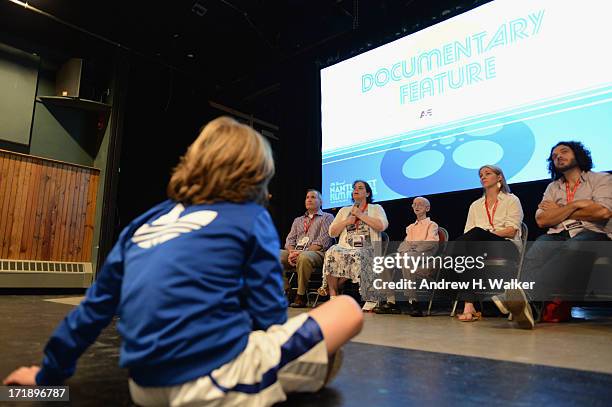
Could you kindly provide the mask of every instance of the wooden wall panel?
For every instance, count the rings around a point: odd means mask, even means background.
[[[31,178],[32,185],[28,190],[26,214],[28,214],[24,225],[21,242],[19,259],[26,259],[31,258],[31,254],[34,241],[34,233],[38,212],[37,207],[39,200],[39,190],[42,183],[42,166],[33,164]]]
[[[99,173],[90,173],[90,181],[88,185],[87,199],[85,204],[86,208],[86,216],[84,228],[83,250],[81,258],[90,257],[90,252],[89,248],[91,247],[93,240],[93,236],[95,224],[95,214],[96,200],[99,178]]]
[[[13,168],[9,167],[11,161],[7,158],[1,157],[3,162],[2,165],[2,169],[0,173],[0,196],[4,196],[10,194],[12,182],[12,173]],[[2,252],[4,247],[7,242],[5,231],[8,223],[8,212],[9,200],[3,200],[0,203],[0,257],[2,256]]]
[[[80,261],[83,247],[84,230],[86,213],[86,200],[87,186],[90,180],[87,172],[80,169],[80,177],[78,194],[76,208],[78,208],[77,213],[74,217],[75,221],[75,229],[76,233],[73,235],[73,239],[71,245],[73,249],[72,258],[76,261]]]
[[[100,171],[96,169],[0,150],[0,258],[51,261],[90,262],[93,238],[97,191]]]

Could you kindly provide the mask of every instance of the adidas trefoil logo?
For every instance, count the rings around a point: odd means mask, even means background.
[[[138,228],[134,234],[131,240],[142,248],[147,249],[177,237],[183,234],[198,230],[212,222],[217,216],[217,212],[208,210],[197,211],[183,216],[180,216],[185,209],[182,204],[177,204],[170,212],[158,218],[150,224],[145,224]]]

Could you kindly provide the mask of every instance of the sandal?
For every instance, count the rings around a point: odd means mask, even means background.
[[[475,322],[482,319],[482,313],[480,312],[466,312],[468,313],[457,314],[457,319],[462,322]],[[461,316],[466,316],[470,314],[470,318],[461,319]]]

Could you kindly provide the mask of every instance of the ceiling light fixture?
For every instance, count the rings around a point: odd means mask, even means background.
[[[27,1],[25,2],[17,0],[8,0],[11,1],[13,3],[17,4],[24,7],[24,8],[28,8],[29,5],[28,5]]]

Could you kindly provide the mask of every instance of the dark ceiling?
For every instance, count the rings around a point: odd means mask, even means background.
[[[102,49],[110,51],[119,44],[130,51],[193,77],[224,99],[241,99],[244,104],[257,103],[257,98],[276,92],[278,85],[270,74],[283,64],[299,58],[310,58],[323,66],[420,29],[486,1],[472,0],[277,0],[186,0],[169,2],[54,0],[32,0],[27,3],[48,15],[27,9],[9,0],[0,0],[0,25],[4,37],[23,39],[26,44],[35,43],[50,50],[60,50],[64,54],[84,57],[100,55]]]

